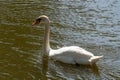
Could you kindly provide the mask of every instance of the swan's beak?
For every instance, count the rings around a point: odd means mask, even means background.
[[[35,20],[32,24],[32,26],[37,25],[41,22],[39,20]]]

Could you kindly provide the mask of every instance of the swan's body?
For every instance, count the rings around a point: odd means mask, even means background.
[[[90,52],[89,52],[84,49],[80,47],[76,46],[63,47],[59,49],[55,50],[54,50],[50,48],[49,37],[50,30],[49,23],[49,18],[47,16],[43,15],[41,16],[39,16],[35,21],[33,24],[34,25],[38,24],[42,21],[46,22],[45,23],[45,29],[44,42],[45,40],[44,45],[44,52],[50,57],[55,60],[57,60],[65,63],[74,64],[91,64],[95,63],[104,56],[95,56]]]

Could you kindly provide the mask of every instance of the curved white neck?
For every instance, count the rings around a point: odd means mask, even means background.
[[[44,40],[44,54],[45,52],[48,56],[50,49],[50,44],[49,40],[50,32],[49,20],[48,19],[45,23],[45,27]]]

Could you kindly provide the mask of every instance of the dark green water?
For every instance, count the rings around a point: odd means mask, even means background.
[[[120,80],[120,27],[120,0],[53,0],[49,1],[45,0],[0,0],[0,80]],[[57,46],[66,46],[73,45],[80,46],[90,51],[96,55],[104,55],[104,58],[97,63],[98,64],[91,67],[87,66],[80,66],[78,67],[73,65],[65,64],[51,60],[48,60],[48,58],[42,54],[43,37],[44,29],[42,25],[36,27],[31,25],[35,18],[43,14],[47,15],[51,21],[51,44],[52,48],[57,48]]]

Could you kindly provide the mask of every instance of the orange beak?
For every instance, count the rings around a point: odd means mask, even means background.
[[[35,20],[32,24],[32,26],[37,25],[40,23],[38,20]]]

